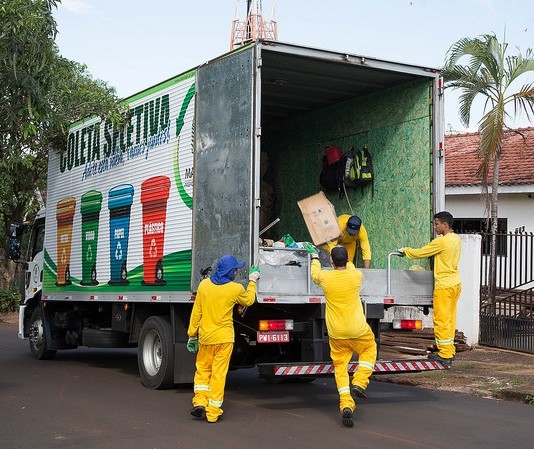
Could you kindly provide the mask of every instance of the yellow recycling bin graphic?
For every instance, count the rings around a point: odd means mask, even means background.
[[[70,274],[70,262],[72,241],[73,218],[75,213],[76,201],[74,197],[68,197],[61,200],[57,203],[56,213],[57,227],[57,286],[71,285]]]

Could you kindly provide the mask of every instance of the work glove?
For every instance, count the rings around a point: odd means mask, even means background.
[[[396,255],[403,257],[405,256],[404,249],[405,248],[399,248],[398,250],[397,248],[397,253]]]
[[[317,249],[309,242],[304,242],[303,244],[303,248],[310,254],[311,258],[319,258]]]
[[[198,351],[198,338],[194,337],[196,338],[189,338],[186,346],[188,351],[192,353],[197,353]]]
[[[260,271],[259,266],[253,265],[249,268],[249,281],[257,282],[260,277]]]

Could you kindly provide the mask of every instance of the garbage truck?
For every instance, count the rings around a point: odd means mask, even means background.
[[[137,347],[139,372],[143,384],[153,390],[193,381],[195,356],[186,350],[187,329],[197,287],[224,254],[231,254],[250,265],[260,265],[256,304],[234,316],[235,342],[230,369],[257,367],[261,376],[269,380],[287,376],[306,380],[333,373],[325,324],[325,299],[322,291],[310,281],[310,256],[300,247],[265,243],[289,234],[295,242],[310,241],[310,232],[296,203],[321,191],[319,176],[325,148],[335,144],[344,150],[365,146],[373,157],[374,179],[372,188],[351,188],[324,194],[336,213],[353,213],[361,217],[369,234],[373,253],[372,268],[365,269],[361,297],[368,320],[378,340],[386,309],[409,307],[426,314],[432,306],[433,277],[427,262],[414,271],[407,260],[391,256],[400,245],[420,246],[433,237],[432,215],[444,205],[443,86],[439,70],[352,54],[271,41],[259,40],[209,61],[123,100],[129,109],[123,127],[93,115],[71,125],[66,148],[49,153],[46,206],[34,219],[25,267],[25,293],[19,313],[19,338],[27,339],[35,359],[50,359],[59,351],[83,347]],[[375,373],[447,369],[437,362],[415,359],[401,362],[378,360]],[[20,225],[12,225],[12,249],[20,243]],[[246,283],[246,269],[235,280]],[[348,368],[357,368],[357,359]]]

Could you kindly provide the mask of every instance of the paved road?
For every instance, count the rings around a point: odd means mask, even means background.
[[[190,420],[187,412],[190,407],[191,388],[155,391],[143,387],[138,376],[135,350],[81,350],[62,352],[53,361],[36,361],[30,355],[27,342],[16,339],[16,326],[0,323],[0,445],[2,449],[29,448],[50,449],[154,449],[180,448],[241,449],[265,448],[296,449],[334,448],[413,449],[487,449],[509,447],[520,449],[533,447],[531,427],[534,420],[534,406],[484,399],[453,393],[434,391],[373,381],[368,390],[369,398],[361,403],[355,416],[355,428],[342,428],[337,411],[337,399],[333,379],[317,380],[310,384],[272,385],[259,380],[254,369],[229,373],[224,417],[218,424]]]

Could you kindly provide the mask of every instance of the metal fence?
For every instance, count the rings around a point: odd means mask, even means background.
[[[534,353],[534,233],[518,233],[496,234],[497,242],[497,256],[495,267],[494,286],[490,285],[491,276],[490,269],[489,251],[492,234],[482,233],[480,296],[480,329],[479,344],[515,350],[525,352]]]

